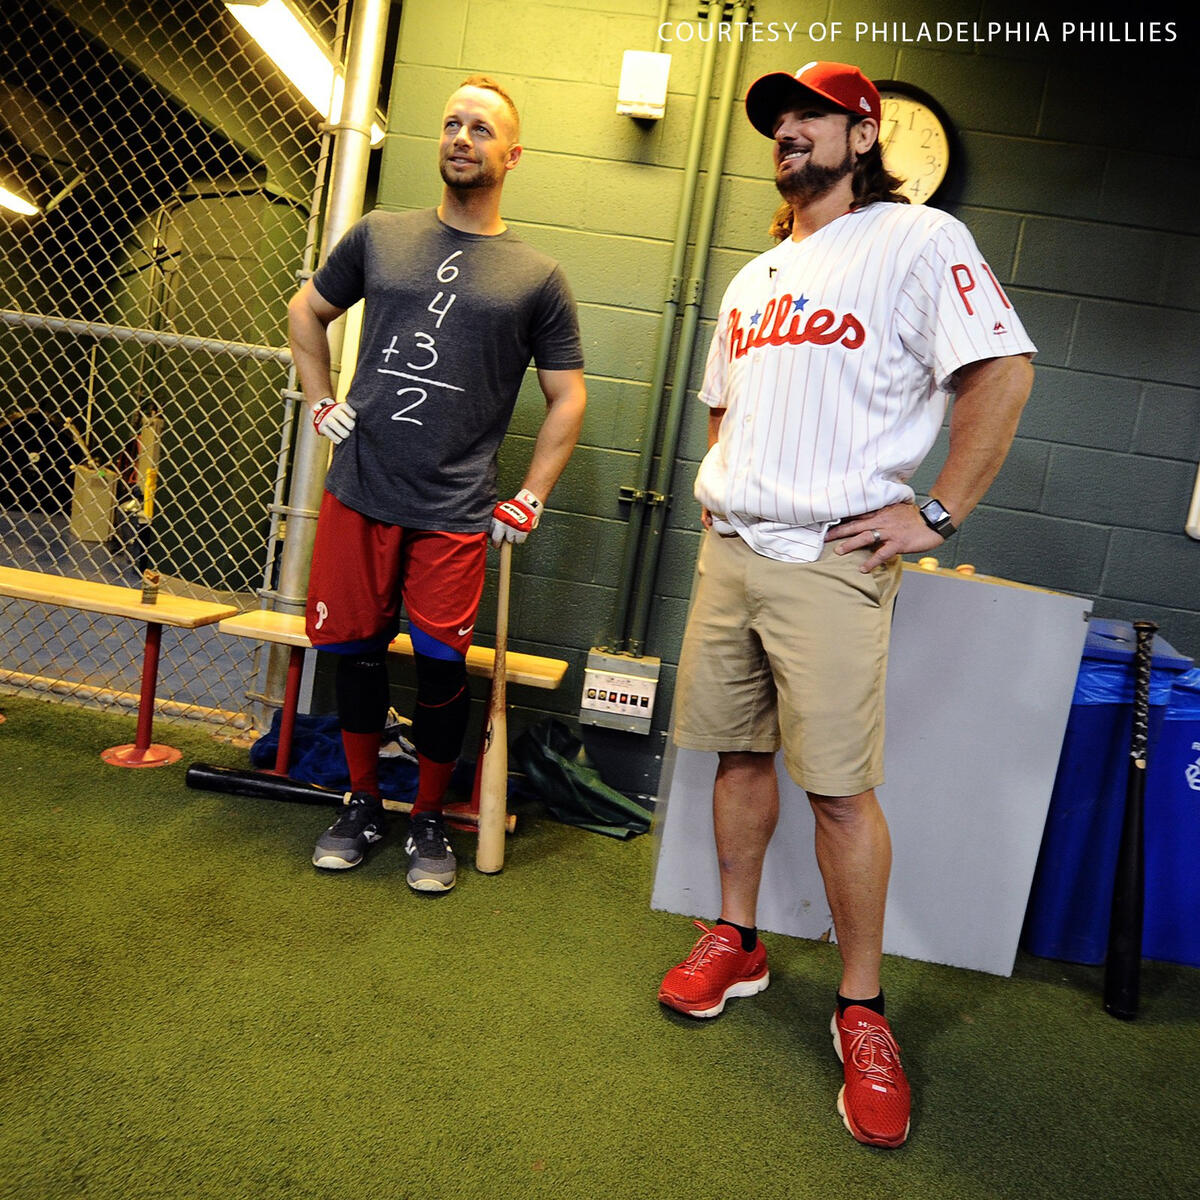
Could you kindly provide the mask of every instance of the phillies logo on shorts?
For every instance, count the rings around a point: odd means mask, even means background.
[[[825,308],[816,309],[805,319],[801,311],[805,302],[804,296],[798,302],[788,292],[769,300],[761,314],[755,313],[749,319],[749,328],[742,324],[744,314],[735,308],[730,311],[729,326],[729,361],[744,356],[751,348],[769,345],[777,346],[805,344],[828,345],[839,342],[848,349],[859,349],[865,341],[865,329],[854,313],[846,313],[839,318],[832,310]]]

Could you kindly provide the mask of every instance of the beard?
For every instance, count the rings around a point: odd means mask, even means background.
[[[844,160],[836,166],[823,166],[807,161],[801,169],[790,173],[782,179],[777,178],[776,187],[783,199],[790,204],[808,204],[827,194],[841,180],[854,171],[854,159],[848,146]]]
[[[494,185],[500,178],[500,171],[485,162],[472,164],[472,170],[453,172],[448,165],[448,159],[443,158],[439,164],[440,174],[445,184],[452,189],[467,191]]]

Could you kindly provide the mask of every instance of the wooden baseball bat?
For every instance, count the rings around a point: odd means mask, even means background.
[[[503,869],[508,767],[507,755],[506,654],[512,543],[505,540],[500,547],[494,665],[482,759],[479,800],[479,830],[476,855],[476,869],[484,873],[496,873]]]
[[[1104,1008],[1111,1015],[1125,1020],[1133,1019],[1138,1012],[1144,911],[1144,843],[1143,816],[1148,747],[1149,702],[1152,662],[1152,645],[1157,626],[1153,621],[1141,620],[1133,623],[1137,638],[1134,659],[1134,688],[1130,759],[1120,846],[1115,874],[1104,981]]]

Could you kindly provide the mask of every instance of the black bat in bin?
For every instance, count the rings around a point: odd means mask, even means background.
[[[1138,1012],[1144,912],[1144,840],[1143,817],[1148,748],[1149,700],[1152,664],[1152,645],[1157,626],[1153,621],[1140,620],[1132,623],[1136,634],[1133,710],[1129,768],[1122,828],[1114,885],[1104,980],[1104,1008],[1111,1015],[1125,1020],[1133,1019]]]

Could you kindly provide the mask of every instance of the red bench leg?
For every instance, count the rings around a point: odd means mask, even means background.
[[[302,674],[304,652],[302,648],[293,646],[290,651],[284,697],[281,712],[278,748],[274,767],[269,773],[283,776],[287,776]]]
[[[102,759],[111,765],[126,767],[152,767],[166,765],[178,761],[183,754],[180,750],[167,746],[154,744],[151,740],[155,694],[162,633],[162,624],[148,621],[147,625],[136,738],[134,743],[109,748],[101,752]]]

